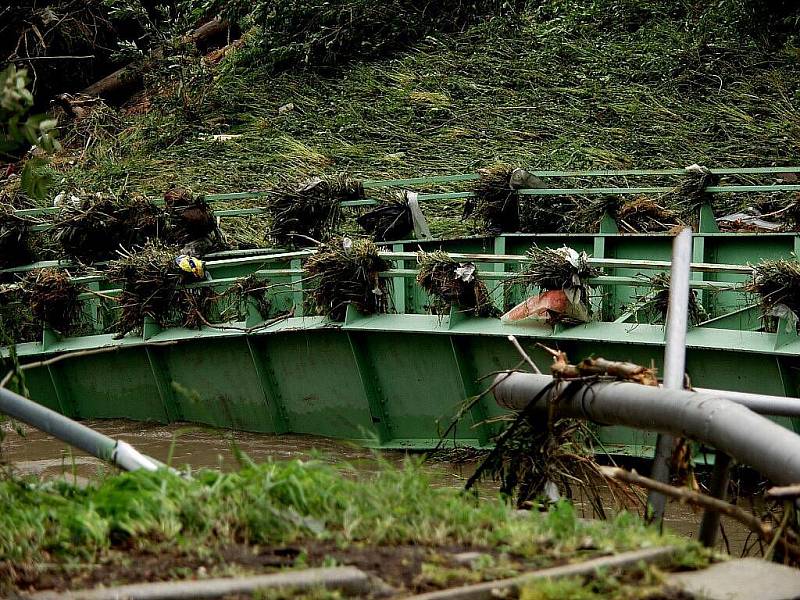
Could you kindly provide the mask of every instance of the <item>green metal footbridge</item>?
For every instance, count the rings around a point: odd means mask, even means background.
[[[433,448],[465,399],[487,388],[493,373],[512,367],[520,358],[506,337],[513,333],[537,364],[546,368],[551,358],[537,343],[565,351],[574,360],[593,355],[661,367],[665,326],[641,321],[641,315],[629,309],[634,297],[652,284],[643,276],[669,271],[672,237],[667,234],[623,234],[606,218],[597,234],[520,234],[441,240],[401,240],[382,245],[393,267],[380,275],[391,281],[392,313],[362,316],[350,305],[343,324],[303,312],[309,282],[303,264],[314,250],[291,252],[252,250],[226,253],[207,260],[212,280],[189,285],[208,286],[221,291],[253,273],[268,282],[272,294],[269,315],[249,306],[248,318],[193,330],[178,328],[161,329],[152,322],[143,323],[142,333],[117,339],[107,331],[114,319],[116,288],[99,273],[74,278],[87,290],[80,296],[93,330],[85,335],[64,338],[45,328],[41,340],[17,344],[16,353],[26,369],[26,382],[32,398],[72,418],[122,418],[162,422],[185,421],[256,432],[314,434],[357,441],[386,448]],[[793,233],[719,233],[710,205],[702,207],[693,241],[692,286],[697,291],[710,318],[688,331],[686,365],[693,386],[790,397],[800,396],[800,336],[780,324],[776,333],[763,331],[759,305],[742,288],[759,259],[791,258],[800,247],[800,235]],[[499,309],[512,306],[530,294],[512,279],[526,263],[525,252],[534,244],[540,247],[568,247],[587,252],[603,274],[591,281],[597,321],[570,327],[506,325],[494,318],[468,317],[454,309],[447,315],[429,315],[430,299],[416,283],[416,252],[443,249],[459,260],[475,262]],[[472,407],[470,418],[454,430],[448,443],[477,446],[489,445],[494,431],[490,419],[502,412],[490,397]],[[650,456],[655,435],[618,427],[599,429],[600,440],[611,452]],[[776,417],[783,426],[800,432],[800,421]],[[794,192],[781,185],[766,192]],[[35,265],[9,270],[22,273]]]

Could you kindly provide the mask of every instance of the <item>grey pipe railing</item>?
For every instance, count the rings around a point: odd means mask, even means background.
[[[694,387],[693,391],[700,394],[711,394],[743,405],[756,413],[771,416],[781,416],[793,418],[800,418],[800,398],[758,394],[742,392],[701,388]]]
[[[551,376],[523,373],[500,373],[495,380],[494,396],[500,406],[520,411],[549,385],[554,384],[538,403],[544,417],[547,413],[549,402],[553,400],[556,416],[590,420],[604,425],[619,425],[684,437],[701,442],[729,455],[739,462],[751,466],[776,483],[784,485],[800,482],[800,436],[739,404],[718,395],[660,388],[625,382],[555,382]]]
[[[684,228],[674,239],[673,244],[670,279],[668,308],[666,320],[666,338],[664,354],[664,365],[663,386],[667,389],[683,389],[685,374],[686,338],[688,319],[692,250],[692,229]],[[667,433],[660,433],[657,438],[650,477],[662,483],[669,483],[671,461],[675,439]],[[651,489],[648,495],[649,516],[652,521],[661,524],[666,505],[666,496]]]
[[[7,389],[0,387],[0,412],[32,426],[53,436],[104,461],[109,461],[128,471],[140,469],[155,470],[162,466],[156,461],[140,453],[128,443],[109,437]]]

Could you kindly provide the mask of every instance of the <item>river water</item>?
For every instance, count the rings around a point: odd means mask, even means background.
[[[238,465],[233,450],[234,444],[257,463],[268,459],[281,460],[316,457],[333,462],[348,462],[367,471],[374,468],[374,454],[369,450],[350,443],[312,436],[290,435],[273,435],[213,430],[189,425],[166,425],[118,420],[85,421],[90,426],[116,439],[124,440],[146,455],[177,467],[234,469]],[[1,458],[18,473],[46,478],[64,477],[79,483],[108,472],[109,468],[101,461],[82,452],[70,449],[66,444],[32,428],[15,426],[7,422],[1,425],[5,434]],[[436,462],[426,463],[426,468],[433,472],[438,485],[461,487],[475,469],[476,462]],[[673,502],[668,505],[664,526],[687,537],[695,537],[702,514],[684,505]],[[723,517],[722,521],[732,555],[742,555],[748,532],[735,522]],[[403,452],[385,452],[381,456],[398,463],[403,460]],[[592,512],[584,503],[577,503],[588,518]],[[717,550],[726,551],[724,540],[720,539]],[[608,494],[609,511],[614,511],[612,499]],[[482,493],[491,493],[490,485]]]

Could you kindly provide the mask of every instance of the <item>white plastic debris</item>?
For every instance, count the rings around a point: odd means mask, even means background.
[[[468,283],[474,280],[474,275],[476,268],[474,264],[470,262],[471,263],[460,263],[459,266],[455,270],[455,277],[463,281],[464,282]]]

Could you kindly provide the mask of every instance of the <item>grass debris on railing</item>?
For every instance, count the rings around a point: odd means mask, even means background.
[[[485,283],[481,280],[475,264],[471,262],[458,262],[442,251],[426,252],[420,251],[417,256],[418,270],[416,281],[432,298],[431,312],[438,314],[447,314],[452,306],[465,313],[481,317],[497,316],[498,312],[493,302]]]
[[[31,312],[37,323],[55,331],[62,335],[67,336],[73,333],[81,319],[81,304],[78,298],[79,291],[78,287],[72,280],[68,273],[53,269],[42,269],[31,271],[20,284],[22,290]]]
[[[670,274],[660,273],[649,277],[642,275],[643,283],[649,284],[646,292],[636,295],[627,310],[635,314],[639,312],[644,318],[646,323],[657,324],[665,324],[669,305]],[[688,319],[690,325],[697,325],[707,319],[708,315],[702,305],[696,290],[689,290]]]
[[[90,263],[113,258],[121,248],[130,249],[136,246],[140,246],[164,233],[165,225],[163,211],[145,198],[134,198],[130,199],[97,196],[82,198],[78,204],[65,203],[54,224],[54,241],[58,242],[68,255],[82,262]]]
[[[238,320],[245,320],[248,316],[248,306],[252,306],[262,318],[267,318],[270,314],[273,303],[270,293],[270,285],[268,280],[252,274],[236,281],[224,294],[230,301],[229,311],[223,312],[221,316],[225,321],[231,311]]]
[[[592,308],[589,300],[590,290],[589,279],[600,275],[600,270],[588,263],[588,255],[584,252],[578,252],[566,246],[559,248],[541,248],[535,245],[527,251],[527,264],[523,271],[515,279],[522,284],[539,288],[543,292],[562,291],[571,306],[570,313],[575,317],[592,315]]]
[[[360,182],[339,174],[326,180],[316,177],[298,186],[290,186],[286,184],[280,189],[272,192],[268,204],[268,210],[271,222],[266,234],[267,238],[279,246],[306,247],[318,242],[324,242],[336,233],[341,217],[340,201],[360,199],[364,197],[364,190]]]
[[[343,321],[348,304],[352,303],[362,314],[384,313],[388,311],[390,301],[389,284],[385,278],[379,277],[379,273],[391,269],[391,263],[379,255],[378,248],[372,241],[363,239],[335,238],[329,242],[320,246],[316,254],[312,255],[305,264],[307,273],[314,278],[315,283],[311,293],[311,299],[316,313],[328,316],[332,321]]]
[[[13,206],[0,202],[0,268],[7,268],[24,264],[32,259],[32,254],[29,242],[31,224],[29,219],[16,215]]]
[[[194,197],[188,190],[181,188],[172,188],[164,194],[168,227],[168,232],[163,238],[181,247],[181,252],[195,256],[203,256],[208,253],[225,249],[226,245],[210,204],[202,196]]]
[[[356,222],[377,242],[392,240],[407,239],[414,230],[414,224],[412,214],[407,201],[405,197],[386,200],[377,207],[357,217]]]
[[[696,219],[700,207],[705,204],[711,205],[714,197],[706,191],[707,187],[717,185],[721,178],[703,166],[694,164],[686,168],[686,174],[674,192],[674,209],[689,219]]]
[[[488,233],[494,235],[506,232],[519,231],[519,193],[509,185],[513,168],[506,165],[497,165],[492,167],[479,170],[480,178],[475,188],[475,195],[464,202],[462,219],[473,218],[481,222]]]
[[[776,331],[778,318],[783,318],[793,330],[798,328],[798,316],[800,316],[800,262],[794,257],[790,260],[784,260],[762,261],[754,266],[753,277],[746,287],[746,291],[758,295],[760,299],[765,328],[770,331]]]
[[[206,323],[215,297],[214,291],[209,287],[185,288],[182,284],[195,282],[203,278],[203,273],[189,273],[178,268],[176,263],[177,251],[157,243],[150,242],[141,251],[124,253],[121,257],[109,264],[108,273],[109,280],[122,285],[122,291],[118,298],[121,310],[117,326],[119,338],[131,331],[140,331],[147,316],[160,326],[178,325],[195,329]]]

